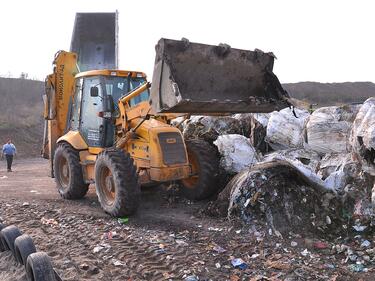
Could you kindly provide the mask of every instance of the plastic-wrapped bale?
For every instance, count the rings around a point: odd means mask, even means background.
[[[228,134],[241,134],[241,126],[240,121],[234,118],[227,116],[223,117],[205,116],[192,116],[191,118],[186,120],[182,125],[183,129],[183,133],[184,139],[202,139],[212,143],[213,141],[217,139],[219,135]]]
[[[328,229],[334,231],[347,230],[342,227],[347,218],[341,216],[341,210],[342,203],[331,190],[328,190],[318,185],[293,165],[285,161],[276,160],[274,161],[258,163],[251,168],[242,171],[233,178],[222,192],[222,194],[228,194],[228,188],[230,191],[228,214],[229,219],[239,218],[245,223],[250,224],[257,220],[265,220],[270,228],[286,234],[292,230],[299,230],[304,231],[308,230],[317,231],[315,230],[325,231]],[[331,219],[327,222],[327,216]]]
[[[310,113],[306,110],[294,108],[295,114],[294,116],[293,110],[289,108],[286,108],[280,111],[272,112],[268,122],[267,128],[267,132],[266,141],[274,150],[280,150],[292,148],[303,148],[305,140],[304,135],[304,128]]]
[[[292,160],[296,160],[307,166],[309,166],[313,171],[317,171],[318,167],[319,167],[321,158],[318,154],[313,151],[308,150],[304,149],[288,149],[286,150],[281,150],[270,153],[264,156],[265,157],[261,160],[265,162],[279,159],[280,160],[288,159]]]
[[[350,141],[352,148],[357,154],[364,170],[374,176],[375,176],[375,98],[368,98],[361,107],[353,123],[351,134]]]
[[[256,151],[250,143],[249,139],[241,135],[235,134],[231,134],[227,135],[220,135],[214,143],[216,145],[221,156],[220,165],[227,173],[231,174],[235,174],[253,165],[258,162],[258,156]]]
[[[306,148],[314,151],[322,155],[329,153],[344,153],[350,151],[349,137],[352,124],[361,105],[346,105],[337,107],[338,106],[323,107],[318,109],[312,113],[306,125],[306,133],[307,137],[306,141],[307,143]]]

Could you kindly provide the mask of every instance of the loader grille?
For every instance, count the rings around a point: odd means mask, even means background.
[[[158,134],[160,146],[162,151],[164,164],[168,165],[179,164],[183,164],[187,162],[185,148],[182,138],[180,134],[176,132],[167,132],[163,133]]]

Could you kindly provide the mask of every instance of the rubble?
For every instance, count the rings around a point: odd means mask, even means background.
[[[236,134],[220,135],[214,143],[216,145],[221,156],[220,165],[226,172],[230,174],[234,174],[239,172],[246,168],[250,167],[258,162],[258,156],[256,151],[250,143],[249,139],[241,135]]]
[[[293,148],[303,148],[305,143],[304,130],[305,125],[310,115],[308,111],[306,110],[296,108],[292,109],[290,108],[286,108],[280,111],[275,111],[271,113],[268,123],[267,128],[266,142],[275,150],[279,150]]]
[[[360,105],[346,105],[344,106],[339,106],[323,107],[318,109],[311,114],[306,125],[306,133],[307,137],[305,146],[309,149],[322,155],[329,153],[346,153],[350,151],[350,146],[349,141],[351,126],[360,107]]]

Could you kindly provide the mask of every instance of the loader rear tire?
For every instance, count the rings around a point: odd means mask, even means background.
[[[33,253],[28,256],[26,264],[26,272],[27,278],[28,280],[37,281],[50,281],[55,280],[55,273],[49,256],[44,252],[36,252],[38,253]]]
[[[181,190],[182,194],[187,198],[191,200],[203,200],[215,194],[219,189],[218,179],[219,163],[219,158],[217,150],[212,145],[205,141],[201,140],[186,140],[185,143],[186,144],[189,161],[192,167],[193,173],[196,173],[191,177],[180,181]]]
[[[99,154],[95,166],[95,184],[98,197],[100,203],[105,212],[115,217],[119,217],[135,213],[138,207],[140,199],[140,185],[138,181],[138,175],[132,159],[129,154],[119,149],[108,149]]]
[[[80,163],[79,154],[72,146],[67,143],[60,143],[55,151],[54,162],[54,175],[57,186],[58,191],[62,198],[67,199],[80,199],[84,197],[87,193],[89,184],[85,184],[83,177],[82,168]]]

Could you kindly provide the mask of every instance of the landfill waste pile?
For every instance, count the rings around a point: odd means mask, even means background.
[[[264,220],[275,233],[286,234],[288,230],[301,231],[309,231],[323,235],[336,235],[355,232],[357,227],[366,227],[369,232],[372,228],[374,220],[375,190],[374,186],[375,166],[375,98],[370,98],[363,104],[323,107],[311,113],[305,109],[287,108],[267,114],[239,114],[223,117],[204,116],[192,117],[180,124],[185,138],[203,138],[212,142],[217,148],[221,157],[220,166],[229,177],[230,181],[218,196],[216,202],[208,203],[207,213],[217,216],[226,216],[231,220],[238,219],[246,225],[250,225],[258,220]]]

